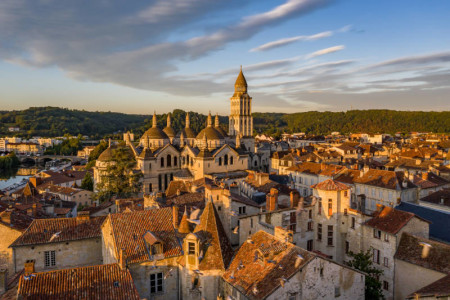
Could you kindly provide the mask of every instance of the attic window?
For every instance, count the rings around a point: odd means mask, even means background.
[[[189,242],[188,245],[188,255],[195,255],[195,243],[191,242]]]
[[[162,254],[163,252],[163,248],[162,244],[158,242],[158,243],[153,244],[151,248],[152,250],[152,254],[154,255],[158,254]]]

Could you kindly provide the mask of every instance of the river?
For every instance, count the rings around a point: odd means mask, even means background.
[[[3,174],[0,178],[0,190],[1,190],[7,187],[20,182],[24,179],[27,179],[38,172],[39,172],[39,168],[34,167],[32,168],[19,168],[13,172],[7,174]]]

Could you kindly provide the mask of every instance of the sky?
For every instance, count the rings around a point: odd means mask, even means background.
[[[141,114],[162,113],[178,108],[191,111],[229,114],[229,100],[234,90],[234,83],[241,65],[248,83],[254,112],[344,111],[353,109],[450,110],[450,0],[384,0],[372,1],[350,0],[284,0],[274,1],[252,0],[156,0],[152,1],[112,0],[0,0],[0,110],[24,109],[33,106],[55,106],[93,111],[110,111]]]

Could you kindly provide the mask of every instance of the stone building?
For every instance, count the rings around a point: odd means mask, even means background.
[[[248,242],[242,244],[230,264],[229,268],[222,277],[221,292],[225,299],[334,299],[364,299],[365,274],[350,268],[341,265],[298,247],[285,240],[285,236],[271,235],[263,231],[259,231],[252,236]]]
[[[103,264],[101,234],[100,227],[106,217],[90,218],[88,214],[80,214],[75,218],[36,219],[32,222],[25,232],[10,245],[13,251],[14,265],[14,272],[19,272],[27,261],[34,261],[34,267],[36,271],[52,270],[76,267]]]

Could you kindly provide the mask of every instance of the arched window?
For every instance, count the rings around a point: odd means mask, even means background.
[[[167,157],[167,167],[171,167],[172,165],[172,159],[170,154],[168,154]]]
[[[174,156],[174,166],[177,166],[178,162],[177,160],[177,156]]]
[[[161,167],[164,167],[164,159],[162,156],[160,161],[161,163]]]
[[[228,165],[228,156],[227,153],[224,157],[224,165]]]
[[[233,165],[233,156],[230,156],[230,165]]]
[[[150,183],[149,186],[149,192],[151,193],[153,190],[152,183]]]
[[[254,164],[254,166],[257,167],[257,161],[255,159]]]
[[[171,173],[170,176],[170,181],[173,181],[173,173]]]
[[[190,160],[190,156],[189,155],[185,156],[187,157],[187,162],[186,162],[189,166]]]
[[[162,176],[160,173],[158,176],[158,190],[161,191],[162,189]]]
[[[222,164],[222,159],[223,158],[219,157],[219,166],[223,165]]]

